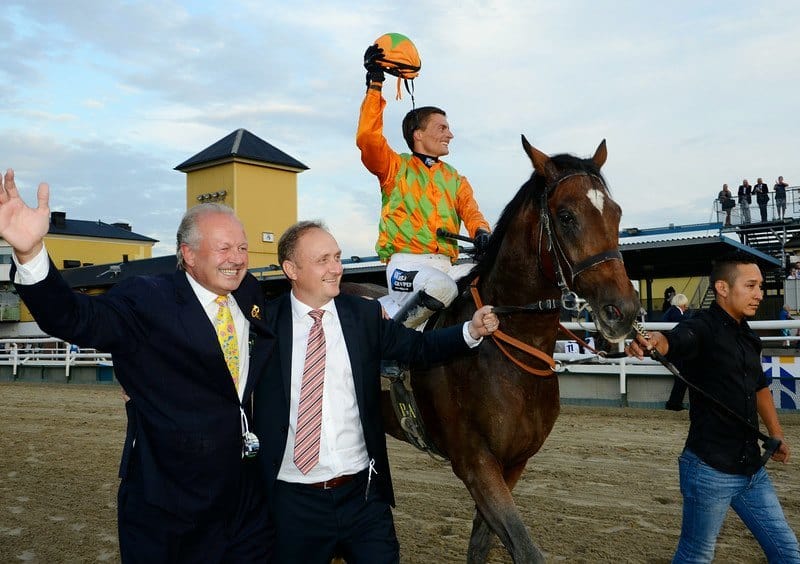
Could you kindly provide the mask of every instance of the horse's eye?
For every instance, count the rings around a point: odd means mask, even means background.
[[[575,223],[575,218],[572,213],[567,211],[563,210],[557,213],[557,217],[561,224],[567,226],[571,225]]]

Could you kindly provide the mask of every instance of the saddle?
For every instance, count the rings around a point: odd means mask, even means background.
[[[447,457],[438,450],[430,439],[415,400],[411,383],[411,374],[409,366],[384,363],[381,369],[381,376],[388,382],[391,401],[398,423],[403,430],[409,443],[436,459],[447,460]],[[341,283],[341,292],[349,294],[358,295],[371,299],[377,299],[387,294],[386,288],[371,283]],[[425,322],[423,331],[436,326],[439,311]]]
[[[391,401],[397,420],[404,432],[408,442],[420,450],[429,454],[432,458],[444,461],[449,460],[442,452],[438,450],[430,439],[416,403],[411,382],[411,371],[407,365],[389,365],[383,364],[380,375],[388,381]],[[439,315],[437,311],[425,324],[422,331],[426,331],[435,326]]]

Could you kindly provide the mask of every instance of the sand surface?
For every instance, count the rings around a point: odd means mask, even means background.
[[[532,459],[513,495],[534,538],[551,562],[669,562],[679,534],[681,501],[678,485],[677,461],[688,425],[688,413],[633,409],[565,407],[542,451]],[[0,383],[0,562],[73,562],[118,561],[116,530],[117,471],[126,422],[118,388],[114,386],[93,386],[9,383]],[[465,488],[445,463],[437,462],[407,444],[388,439],[398,503],[395,515],[403,563],[437,563],[464,562],[474,506]],[[759,547],[732,511],[719,538],[716,562],[765,562]],[[794,451],[798,458],[788,465],[770,463],[768,467],[788,519],[795,531],[800,530],[800,450]],[[782,413],[781,418],[790,446],[800,444],[800,414]],[[490,562],[512,562],[504,550],[494,549]]]

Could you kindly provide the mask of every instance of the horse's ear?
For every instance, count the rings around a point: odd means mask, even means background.
[[[607,154],[606,141],[604,138],[599,145],[592,159],[594,163],[598,169],[602,168],[607,158]]]
[[[524,134],[521,137],[523,147],[532,162],[534,170],[543,176],[546,180],[551,181],[555,172],[554,168],[551,164],[550,157],[532,146],[527,140]]]

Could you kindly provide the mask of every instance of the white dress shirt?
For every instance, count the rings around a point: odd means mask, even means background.
[[[241,402],[246,385],[249,367],[249,332],[250,324],[242,312],[232,295],[228,293],[228,305],[232,316],[237,337],[239,356],[238,394]],[[187,279],[191,287],[209,319],[213,327],[220,306],[215,301],[219,295],[208,290],[202,286],[187,273]]]
[[[293,330],[292,343],[290,406],[289,430],[283,460],[277,478],[283,481],[297,483],[315,483],[329,480],[338,476],[353,474],[368,468],[369,462],[356,396],[351,366],[342,330],[334,302],[330,301],[321,308],[324,312],[322,322],[326,346],[326,356],[322,406],[322,420],[319,461],[307,474],[303,474],[294,464],[294,451],[299,401],[308,337],[313,321],[308,313],[313,309],[296,299],[292,291],[290,297]]]
[[[333,299],[321,307],[324,312],[322,321],[326,344],[326,358],[322,405],[322,420],[319,461],[307,474],[303,474],[294,464],[294,450],[299,402],[308,336],[314,321],[308,313],[313,309],[299,301],[292,290],[290,297],[292,320],[292,345],[289,426],[284,454],[277,480],[295,483],[314,483],[327,481],[339,476],[353,474],[368,468],[369,461],[355,390],[352,369],[338,314]],[[467,345],[472,348],[482,343],[482,338],[474,340],[468,331],[469,321],[462,325],[462,335]]]
[[[249,366],[249,323],[233,298],[229,295],[229,306],[233,318],[239,346],[239,392],[240,402],[246,385]],[[19,284],[30,285],[40,282],[46,278],[49,272],[49,259],[45,246],[33,259],[24,264],[18,262],[16,255],[12,252],[12,258],[17,268],[14,282]],[[213,327],[219,305],[214,302],[218,295],[204,288],[189,275],[185,273],[192,289],[207,315]]]

